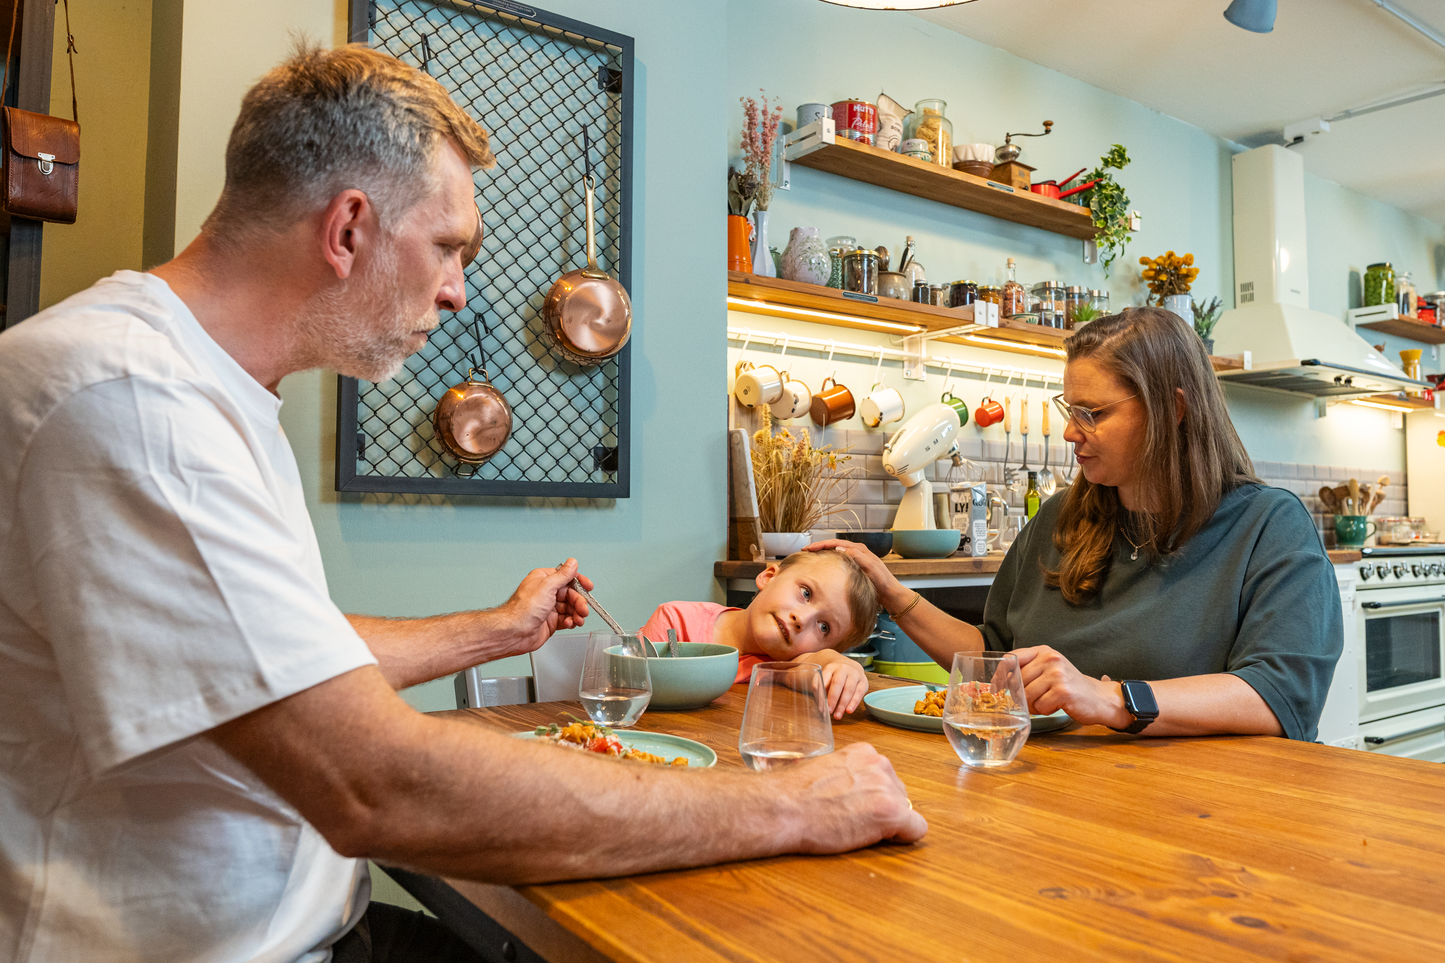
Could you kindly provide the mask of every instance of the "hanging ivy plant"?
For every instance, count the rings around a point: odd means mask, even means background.
[[[1097,233],[1096,240],[1105,274],[1108,278],[1110,265],[1121,255],[1129,239],[1129,199],[1123,187],[1114,180],[1112,171],[1123,169],[1130,161],[1124,146],[1115,143],[1107,155],[1101,157],[1099,165],[1083,179],[1098,181],[1093,187],[1079,195],[1080,203],[1090,208]]]

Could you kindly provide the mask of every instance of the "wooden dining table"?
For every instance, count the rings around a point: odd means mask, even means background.
[[[630,877],[511,887],[398,873],[399,880],[492,959],[645,963],[712,961],[965,961],[1011,963],[1094,961],[1445,961],[1445,765],[1267,737],[1145,738],[1088,726],[1032,735],[1012,765],[994,770],[965,767],[943,735],[889,727],[860,711],[833,725],[837,746],[866,740],[889,758],[931,828],[916,845],[882,844],[838,856],[789,856]],[[705,709],[681,712],[648,711],[635,728],[684,736],[714,748],[720,767],[742,767],[737,744],[747,687],[738,685]],[[577,704],[555,703],[463,710],[446,714],[510,733],[551,722]],[[893,684],[871,678],[874,690]]]

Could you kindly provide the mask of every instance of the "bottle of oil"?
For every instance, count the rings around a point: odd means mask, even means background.
[[[1027,486],[1024,499],[1025,503],[1025,515],[1027,520],[1032,520],[1040,508],[1041,498],[1038,487],[1036,471],[1028,471]]]

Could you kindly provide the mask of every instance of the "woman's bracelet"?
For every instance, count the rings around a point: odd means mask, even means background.
[[[915,591],[912,601],[904,608],[896,614],[889,613],[889,617],[896,622],[904,616],[916,606],[921,600],[921,595]]]

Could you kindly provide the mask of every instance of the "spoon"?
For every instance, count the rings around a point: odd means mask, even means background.
[[[669,628],[667,631],[668,651],[671,658],[680,658],[680,652],[678,642],[677,633],[675,629]]]
[[[1003,409],[1004,413],[1003,422],[1006,440],[1006,448],[1004,462],[1004,484],[1012,488],[1016,471],[1011,467],[1011,418],[1010,413],[1011,397],[1006,396],[1003,401]]]
[[[570,586],[580,594],[589,605],[609,627],[614,633],[620,636],[628,636],[633,634],[626,631],[621,626],[595,599],[581,584],[579,580],[574,579]],[[657,657],[658,653],[654,644],[644,637],[638,636],[641,640],[646,654],[651,657]]]
[[[1043,467],[1037,478],[1039,488],[1042,495],[1046,497],[1050,496],[1056,491],[1056,482],[1054,474],[1049,466],[1050,422],[1049,403],[1046,399],[1043,403],[1042,424],[1042,434],[1044,439],[1043,460]]]

